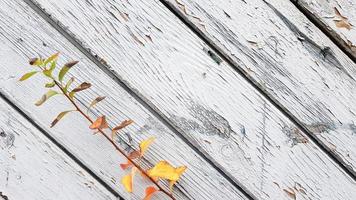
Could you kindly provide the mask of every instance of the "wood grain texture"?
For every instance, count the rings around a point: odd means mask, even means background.
[[[297,0],[291,0],[294,2],[310,15],[309,16],[318,22],[318,24],[324,28],[337,41],[351,54],[354,59],[356,59],[356,2],[352,0]]]
[[[118,164],[126,162],[99,134],[94,136],[88,128],[89,124],[78,114],[72,113],[65,117],[52,129],[46,128],[59,112],[73,108],[63,97],[53,97],[40,108],[32,104],[46,91],[43,87],[47,80],[41,76],[34,77],[24,83],[17,81],[20,76],[33,68],[27,64],[29,58],[40,55],[46,55],[58,51],[62,52],[59,66],[71,59],[80,59],[80,64],[70,71],[67,79],[72,76],[76,76],[77,80],[73,86],[83,81],[87,81],[93,84],[92,89],[78,94],[79,101],[88,105],[96,96],[101,95],[107,96],[106,100],[99,104],[97,108],[108,117],[110,125],[115,125],[125,119],[131,118],[136,122],[122,133],[122,139],[117,141],[123,146],[131,149],[125,144],[129,143],[133,146],[137,147],[138,142],[153,136],[157,138],[146,154],[147,164],[154,163],[164,159],[175,165],[186,165],[188,169],[179,181],[174,193],[177,199],[246,199],[237,188],[223,177],[220,173],[187,145],[181,138],[176,135],[115,82],[98,68],[63,37],[25,4],[18,1],[1,1],[0,6],[0,69],[1,73],[0,80],[0,91],[15,103],[54,138],[69,150],[116,191],[126,199],[142,199],[144,188],[150,183],[137,177],[134,192],[131,196],[125,192],[120,182],[121,178],[128,172],[120,169]],[[156,199],[168,199],[163,195],[154,197]],[[127,135],[131,136],[132,142],[128,139]],[[98,116],[98,110],[94,111]]]
[[[10,200],[36,199],[37,200],[59,199],[78,200],[102,200],[117,199],[104,188],[84,170],[56,146],[37,129],[32,125],[15,110],[8,105],[4,100],[0,99],[0,199],[5,199],[5,195]]]
[[[247,76],[299,123],[313,134],[320,142],[326,148],[348,168],[355,174],[356,164],[356,142],[355,137],[356,101],[356,65],[299,11],[290,1],[269,0],[268,3],[260,0],[246,1],[237,1],[167,0],[169,4],[196,28],[205,38],[213,43],[229,60],[235,66]]]
[[[355,182],[349,177],[312,142],[307,139],[301,131],[263,97],[236,72],[230,67],[159,2],[151,0],[143,1],[71,1],[38,0],[39,5],[55,20],[93,54],[107,64],[110,70],[167,120],[194,145],[234,180],[241,183],[260,199],[288,199],[295,194],[298,199],[352,199],[355,192]]]

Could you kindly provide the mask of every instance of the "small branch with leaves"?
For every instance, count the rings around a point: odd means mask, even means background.
[[[57,116],[52,122],[50,128],[54,127],[63,117],[72,112],[79,112],[82,116],[88,120],[90,124],[89,128],[105,137],[114,148],[127,159],[127,162],[119,165],[124,170],[132,170],[122,178],[121,182],[127,191],[131,193],[133,192],[133,180],[137,171],[144,177],[149,179],[153,185],[146,188],[144,200],[149,200],[157,192],[162,192],[172,199],[175,199],[172,193],[174,184],[177,182],[186,169],[186,166],[174,167],[166,161],[160,161],[153,167],[147,170],[138,164],[151,144],[152,144],[156,138],[152,137],[140,142],[139,149],[127,153],[114,142],[114,138],[118,133],[118,132],[134,122],[131,120],[125,120],[115,127],[110,129],[104,114],[93,121],[88,114],[90,109],[94,107],[98,103],[104,100],[106,96],[100,96],[95,98],[88,107],[85,113],[76,102],[76,94],[91,87],[91,83],[84,82],[80,84],[72,89],[70,89],[75,80],[74,76],[70,78],[64,83],[65,76],[70,69],[78,63],[78,61],[72,61],[65,64],[59,71],[57,78],[53,75],[53,73],[57,66],[57,60],[59,56],[59,52],[45,59],[39,58],[33,58],[28,63],[36,68],[34,70],[23,75],[19,80],[23,81],[28,79],[36,74],[40,73],[49,79],[49,82],[44,85],[48,90],[35,104],[36,106],[40,106],[53,96],[62,95],[74,106],[74,108],[60,113]],[[170,190],[165,189],[160,185],[160,181],[168,181]],[[105,131],[110,131],[110,137]]]

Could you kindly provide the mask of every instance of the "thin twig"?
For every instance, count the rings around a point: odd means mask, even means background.
[[[99,132],[112,144],[114,148],[118,151],[131,163],[144,175],[149,178],[152,183],[153,183],[158,187],[159,191],[163,192],[173,200],[175,200],[175,199],[172,194],[159,185],[153,178],[149,176],[145,170],[125,153],[110,137],[106,135],[104,131],[102,129],[98,129]],[[65,96],[73,105],[80,114],[88,120],[91,124],[94,122],[88,115],[83,112],[80,108],[74,101],[72,98],[70,98],[64,90],[61,84],[57,82],[54,78],[52,78],[57,87],[60,89]],[[109,128],[110,131],[113,131],[111,130],[113,129]]]

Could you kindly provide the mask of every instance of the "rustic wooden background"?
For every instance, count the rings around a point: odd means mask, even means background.
[[[119,0],[1,0],[0,6],[0,199],[11,200],[86,199],[142,199],[142,193],[147,183],[138,181],[135,185],[136,193],[128,194],[120,184],[121,177],[126,173],[119,168],[119,163],[125,162],[103,138],[92,135],[87,122],[78,115],[68,115],[54,128],[50,129],[49,124],[57,114],[71,106],[61,98],[54,98],[39,108],[33,104],[45,91],[42,87],[44,79],[37,77],[23,83],[18,81],[19,77],[31,67],[27,64],[29,58],[61,52],[60,65],[72,59],[81,63],[69,73],[80,81],[92,82],[94,88],[77,96],[79,101],[87,105],[95,94],[108,97],[95,109],[92,115],[106,114],[112,125],[130,117],[136,123],[124,130],[133,138],[124,135],[116,141],[124,147],[137,146],[138,142],[150,136],[155,136],[157,140],[147,154],[145,164],[149,165],[165,158],[175,165],[187,165],[188,169],[176,186],[174,196],[178,199],[264,199],[269,200],[286,199],[355,200],[356,194],[356,2],[352,0]],[[156,195],[153,199],[165,199],[165,195]]]

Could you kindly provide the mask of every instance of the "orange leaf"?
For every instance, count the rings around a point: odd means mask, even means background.
[[[124,170],[125,170],[131,166],[133,164],[129,161],[126,162],[128,163],[124,163],[120,164],[120,167]]]
[[[352,25],[348,22],[348,18],[342,15],[341,14],[336,7],[334,7],[334,11],[336,16],[336,19],[332,20],[334,21],[336,26],[339,28],[345,28],[349,30],[350,30]]]
[[[139,144],[141,156],[143,156],[145,152],[155,139],[155,137],[152,137],[148,138],[149,139],[143,141]]]
[[[135,159],[139,157],[140,157],[140,152],[136,150],[131,152],[130,152],[128,156],[130,159]]]
[[[134,122],[132,121],[134,120],[129,119],[127,120],[125,120],[120,123],[121,124],[113,128],[113,131],[116,131],[124,128]]]
[[[92,129],[103,129],[108,128],[108,126],[105,116],[100,116],[102,117],[97,118],[95,122],[93,122],[92,126],[91,124],[89,128]]]
[[[152,169],[148,170],[148,175],[151,177],[157,177],[165,179],[172,181],[177,181],[186,168],[185,166],[175,168],[166,161],[161,161],[155,165]]]
[[[133,151],[129,153],[128,156],[130,159],[135,159],[139,157],[140,156],[140,152],[138,151]],[[127,163],[120,164],[120,167],[124,170],[128,168],[133,165],[128,159]]]
[[[124,121],[120,123],[121,124],[117,126],[112,129],[112,138],[114,138],[115,133],[119,130],[120,130],[133,123],[133,120],[129,119],[130,120],[124,120]]]
[[[152,195],[157,191],[158,191],[155,187],[151,186],[150,186],[146,188],[145,192],[145,196],[143,200],[150,200]]]

